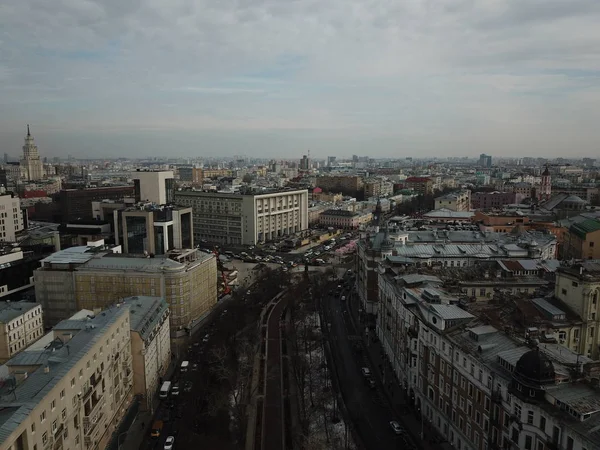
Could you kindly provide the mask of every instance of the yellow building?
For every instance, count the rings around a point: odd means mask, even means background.
[[[464,190],[446,194],[442,196],[435,198],[435,208],[436,210],[444,208],[453,211],[460,212],[469,211],[471,208],[471,192],[468,190]]]
[[[595,360],[599,359],[600,331],[600,261],[586,261],[571,267],[561,268],[557,271],[555,285],[555,296],[559,299],[581,318],[583,324],[580,332],[573,333],[563,345],[572,349]]]
[[[43,450],[47,449],[100,450],[108,448],[109,441],[133,400],[133,379],[129,318],[129,309],[114,307],[92,318],[85,317],[71,318],[57,325],[49,335],[7,362],[8,375],[3,386],[2,411],[0,418],[0,448],[15,450]]]
[[[590,219],[571,225],[564,238],[564,254],[565,258],[583,259],[600,259],[600,220]]]
[[[217,300],[217,268],[215,256],[195,250],[183,250],[173,251],[164,256],[148,257],[87,251],[84,246],[78,255],[74,249],[67,249],[56,253],[42,260],[42,266],[35,273],[36,297],[44,308],[47,324],[51,325],[81,309],[97,310],[105,308],[127,297],[136,296],[157,296],[165,298],[170,308],[170,324],[172,335],[178,336],[186,333],[210,312]]]
[[[42,315],[42,308],[39,303],[27,302],[0,302],[0,363],[3,363],[17,354],[42,337],[44,330]]]

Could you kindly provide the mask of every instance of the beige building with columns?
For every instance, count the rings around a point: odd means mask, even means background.
[[[44,329],[41,304],[32,302],[12,302],[6,301],[0,303],[0,363],[4,363],[18,353],[24,350],[30,345],[42,337],[44,333]]]

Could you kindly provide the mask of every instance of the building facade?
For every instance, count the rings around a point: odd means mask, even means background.
[[[266,242],[308,229],[308,190],[284,190],[267,193],[253,194],[240,194],[216,193],[197,191],[178,191],[175,195],[176,204],[186,207],[191,207],[193,212],[194,236],[195,241],[205,240],[224,244],[243,245],[254,245],[260,242]]]
[[[34,272],[40,265],[41,255],[37,255],[32,252],[23,252],[21,248],[10,245],[0,249],[0,299],[5,300],[20,300],[22,293],[34,287]]]
[[[196,250],[173,251],[161,256],[149,257],[122,255],[100,252],[88,252],[85,247],[79,254],[72,248],[54,254],[42,260],[42,265],[35,273],[36,298],[43,305],[47,324],[51,325],[80,309],[100,310],[116,303],[124,298],[134,296],[157,296],[165,298],[170,308],[170,326],[172,335],[177,336],[184,335],[192,329],[212,310],[217,300],[217,266],[215,257]]]
[[[94,218],[92,215],[93,210],[92,203],[104,200],[111,200],[120,201],[125,197],[134,197],[134,186],[110,186],[108,187],[78,189],[69,189],[61,190],[58,195],[57,201],[59,205],[59,217],[55,218],[60,222],[68,222],[80,219],[90,219]]]
[[[600,371],[597,363],[555,344],[541,344],[508,336],[456,305],[457,301],[439,287],[442,281],[416,275],[401,276],[384,271],[380,273],[380,301],[382,313],[378,315],[377,332],[395,379],[404,389],[410,405],[421,419],[423,435],[439,434],[458,450],[487,450],[491,449],[526,450],[556,449],[589,450],[596,448],[600,438],[600,395],[590,384]]]
[[[576,259],[600,259],[600,220],[596,219],[588,219],[581,222],[572,224],[568,230],[564,237],[564,257]]]
[[[39,450],[46,449],[99,450],[107,448],[109,441],[133,400],[133,378],[128,309],[114,307],[92,318],[67,320],[57,325],[40,346],[35,345],[17,355],[6,363],[9,374],[3,385],[1,395],[3,413],[0,419],[0,448],[14,450]]]
[[[34,141],[34,139],[30,132],[29,125],[27,127],[27,134],[25,138],[25,143],[22,149],[23,155],[20,162],[21,170],[21,175],[24,180],[31,181],[36,181],[44,179],[44,167],[39,155],[38,148]]]
[[[547,165],[541,177],[541,183],[538,190],[538,201],[547,201],[551,199],[552,195],[551,176]]]
[[[173,206],[142,205],[113,211],[113,217],[115,233],[115,243],[123,246],[123,253],[143,254],[142,253],[161,255],[173,249],[194,248],[193,223],[192,208],[184,208]]]
[[[345,210],[338,210],[330,209],[322,212],[319,216],[319,224],[322,226],[332,227],[340,229],[357,229],[361,226],[371,222],[373,216],[372,212],[361,213]]]
[[[27,302],[0,302],[0,364],[4,363],[17,354],[42,337],[44,333],[44,329],[42,312],[42,308],[39,303]]]
[[[496,191],[492,192],[477,192],[472,195],[472,205],[473,209],[479,209],[483,210],[490,209],[501,208],[506,205],[517,203],[517,194],[514,192],[501,192]]]
[[[427,177],[408,177],[404,182],[405,189],[409,189],[420,195],[428,195],[433,193],[434,184],[432,179]]]
[[[354,175],[335,175],[329,176],[318,177],[316,180],[316,186],[327,192],[341,192],[346,195],[355,195],[358,193],[363,191],[364,181],[362,177]]]
[[[556,272],[555,289],[554,295],[579,316],[583,324],[581,332],[574,335],[564,344],[571,349],[598,361],[600,356],[600,264],[598,260],[582,262],[571,267],[562,267]]]
[[[159,205],[164,205],[173,203],[173,199],[175,183],[173,171],[169,170],[152,171],[139,169],[132,173],[132,178],[134,182],[134,193],[136,202],[153,203]]]
[[[0,240],[3,241],[16,242],[16,234],[24,230],[23,210],[21,210],[20,199],[12,194],[8,194],[4,195],[0,195]]]
[[[435,209],[448,209],[452,211],[461,212],[470,211],[471,207],[471,190],[461,190],[463,191],[454,192],[435,198]]]
[[[130,316],[132,364],[134,388],[134,394],[142,397],[142,409],[153,412],[156,408],[158,401],[157,397],[161,381],[166,374],[171,360],[171,352],[169,318],[169,307],[166,301],[159,297],[136,296],[124,298],[124,305],[129,306]]]

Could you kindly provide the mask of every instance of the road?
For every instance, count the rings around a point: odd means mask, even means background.
[[[287,297],[283,296],[275,305],[269,315],[267,323],[267,340],[265,364],[266,364],[265,393],[263,412],[262,434],[263,438],[262,445],[262,450],[281,450],[285,448],[285,440],[284,400],[284,390],[282,372],[282,323],[287,304]]]
[[[355,348],[362,349],[362,339],[354,332],[346,306],[337,296],[329,296],[322,301],[322,309],[325,319],[330,325],[330,343],[333,357],[339,376],[339,384],[350,418],[355,425],[357,432],[361,438],[365,448],[369,450],[402,449],[408,449],[402,438],[395,435],[388,423],[393,420],[400,420],[392,412],[388,402],[384,395],[380,383],[373,390],[368,386],[361,372],[361,367],[368,367],[374,372],[369,366],[367,355],[363,352],[356,352]]]

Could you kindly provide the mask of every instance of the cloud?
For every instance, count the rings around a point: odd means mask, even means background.
[[[36,122],[39,132],[61,128],[107,130],[107,140],[112,131],[130,126],[141,133],[155,127],[175,133],[217,130],[287,132],[292,143],[314,138],[313,147],[325,142],[330,151],[342,153],[369,135],[383,147],[367,147],[375,155],[393,155],[402,147],[408,152],[432,151],[436,154],[478,153],[483,144],[488,151],[540,154],[563,152],[560,133],[571,135],[573,151],[591,155],[600,132],[588,125],[600,119],[600,110],[590,100],[600,96],[600,33],[596,32],[600,16],[600,3],[596,0],[406,0],[300,0],[281,2],[268,0],[87,0],[24,0],[0,3],[0,135],[14,142],[24,122]],[[228,144],[212,135],[211,142],[223,152],[235,152]],[[57,147],[55,152],[70,146],[67,134]],[[308,128],[319,132],[306,138]],[[267,152],[267,139],[259,151]]]

